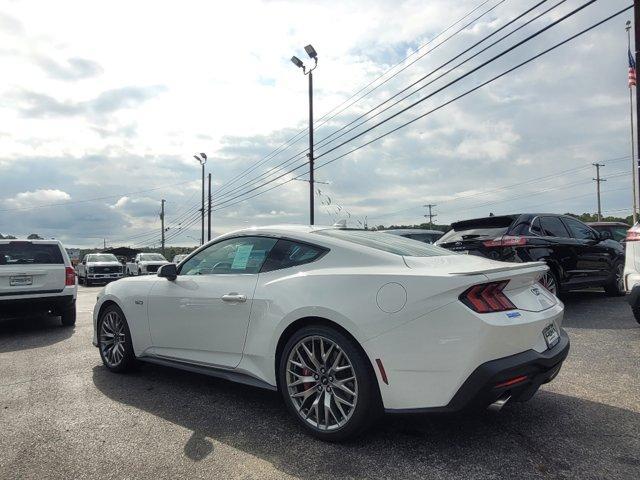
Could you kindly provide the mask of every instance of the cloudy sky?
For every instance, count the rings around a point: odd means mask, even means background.
[[[523,211],[594,212],[596,207],[593,161],[603,163],[603,211],[622,216],[631,212],[629,117],[625,24],[628,12],[524,67],[378,141],[356,151],[351,150],[444,103],[630,4],[631,0],[601,0],[488,65],[436,93],[440,88],[583,4],[586,0],[548,0],[445,67],[440,67],[539,2],[531,0],[288,1],[75,2],[0,1],[0,233],[22,235],[34,232],[61,239],[70,246],[125,245],[158,245],[160,200],[165,198],[169,244],[194,245],[199,234],[197,215],[201,169],[192,154],[206,151],[213,176],[214,234],[253,224],[308,222],[308,183],[304,183],[307,114],[306,77],[288,60],[294,53],[310,65],[302,47],[311,42],[320,55],[314,74],[317,172],[318,185],[316,223],[329,224],[340,218],[377,225],[421,222],[428,202],[435,205],[441,223],[479,216]],[[419,99],[424,101],[347,144],[340,144]],[[428,78],[359,120],[355,120],[427,74]],[[513,34],[466,62],[475,52],[517,29]],[[394,106],[397,100],[430,82],[427,86]]]

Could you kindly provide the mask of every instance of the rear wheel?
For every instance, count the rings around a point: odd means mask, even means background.
[[[632,307],[632,310],[634,317],[639,324],[640,324],[640,306],[636,305],[637,306]]]
[[[617,262],[614,266],[614,273],[612,281],[604,287],[605,293],[610,296],[620,296],[625,295],[624,278],[624,264],[621,262]]]
[[[74,301],[72,305],[64,309],[61,313],[61,322],[63,326],[74,326],[76,322],[76,306]]]
[[[124,314],[118,306],[114,305],[109,305],[101,314],[98,324],[98,344],[100,355],[104,365],[110,370],[116,372],[124,372],[131,369],[135,363],[135,359],[130,332]]]
[[[287,406],[301,425],[314,436],[327,441],[339,441],[356,436],[364,431],[371,423],[380,409],[379,395],[374,374],[366,357],[353,341],[337,330],[323,326],[304,327],[294,334],[287,343],[281,356],[278,375],[280,389]]]
[[[553,270],[549,269],[539,280],[540,284],[556,296],[560,296],[561,291],[560,288],[560,284],[557,276]]]

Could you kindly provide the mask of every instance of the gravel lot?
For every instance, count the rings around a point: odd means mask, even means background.
[[[112,375],[102,365],[97,351],[91,344],[91,312],[99,287],[79,288],[78,325],[73,329],[63,329],[55,319],[37,319],[0,322],[0,479],[54,478],[420,478],[609,478],[640,479],[640,329],[623,298],[608,298],[599,292],[580,292],[567,297],[565,325],[571,337],[572,349],[560,375],[527,403],[509,405],[501,412],[459,416],[386,417],[379,427],[357,442],[344,445],[325,444],[304,435],[287,413],[276,394],[194,374],[148,365],[129,375]]]

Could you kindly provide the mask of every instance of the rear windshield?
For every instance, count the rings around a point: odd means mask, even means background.
[[[118,260],[116,256],[112,254],[91,254],[87,256],[87,261],[90,262],[118,262]]]
[[[506,234],[514,220],[512,217],[488,217],[483,219],[471,220],[456,223],[452,224],[452,229],[441,237],[437,242],[439,244],[461,241],[478,239],[495,238]]]
[[[386,252],[404,256],[427,257],[435,256],[452,255],[452,252],[430,244],[423,243],[400,236],[380,232],[361,230],[333,230],[329,229],[315,232],[315,233],[347,241]]]
[[[55,244],[36,244],[29,242],[11,242],[7,244],[0,244],[0,265],[40,264],[63,264],[64,260],[59,246]]]

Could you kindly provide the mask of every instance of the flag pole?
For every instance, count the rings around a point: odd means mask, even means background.
[[[637,170],[636,165],[635,150],[634,127],[633,104],[633,85],[629,81],[630,118],[631,148],[631,162],[632,184],[633,207],[632,214],[634,225],[637,221],[637,201],[636,172]],[[631,22],[627,20],[626,29],[628,36],[628,51],[631,52],[630,45],[631,45],[630,36]]]

